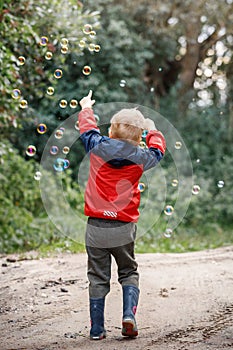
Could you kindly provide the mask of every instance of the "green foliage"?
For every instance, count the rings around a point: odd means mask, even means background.
[[[220,176],[215,179],[217,172],[212,177],[209,173],[208,179],[203,172],[196,171],[193,179],[194,183],[200,186],[200,193],[191,196],[191,202],[187,207],[187,211],[183,219],[177,227],[173,228],[173,221],[179,214],[179,208],[176,207],[177,196],[179,189],[179,185],[174,188],[167,183],[166,202],[174,206],[175,210],[172,216],[168,217],[164,214],[160,203],[164,203],[163,189],[159,181],[158,174],[155,181],[157,185],[149,188],[150,192],[154,190],[155,194],[151,197],[155,199],[156,203],[148,204],[147,193],[142,192],[141,199],[141,209],[143,209],[144,203],[147,203],[146,209],[149,213],[143,223],[139,225],[138,236],[139,237],[136,244],[137,252],[182,252],[214,248],[233,244],[232,207],[233,185],[231,171],[226,171],[225,176]],[[233,163],[231,157],[225,157],[224,162],[219,169],[219,174],[225,169],[232,169]],[[173,171],[171,166],[167,168],[163,167],[163,172],[166,179],[171,179]],[[172,227],[171,237],[166,237],[166,229]],[[223,187],[219,180],[224,181]],[[191,194],[192,188],[189,189]],[[163,166],[166,164],[164,160]],[[153,212],[149,211],[153,208]],[[184,197],[183,201],[187,200]]]
[[[98,103],[120,101],[125,101],[143,103],[141,97],[144,92],[143,73],[145,59],[151,57],[150,48],[150,44],[148,40],[141,40],[141,36],[135,31],[136,23],[126,14],[123,6],[114,4],[113,0],[109,1],[106,0],[102,1],[90,1],[85,5],[84,9],[92,11],[97,10],[100,12],[101,20],[101,26],[96,30],[97,35],[93,38],[93,42],[101,46],[99,53],[90,50],[88,45],[85,46],[82,56],[78,56],[76,52],[67,57],[66,63],[67,75],[67,80],[59,83],[58,92],[68,99],[75,94],[79,99],[92,88],[95,98]],[[83,76],[78,67],[88,65],[92,68],[92,73],[88,76]],[[121,87],[120,84],[121,80],[125,80],[125,86]]]
[[[38,166],[33,160],[27,161],[17,154],[17,150],[7,141],[2,141],[0,145],[1,165],[0,180],[1,178],[0,209],[0,252],[7,252],[20,251],[38,248],[42,244],[44,246],[58,241],[62,236],[50,221],[44,208],[41,197],[39,182],[34,179],[35,172],[38,170]],[[69,173],[63,180],[64,193],[69,204],[76,211],[82,211],[82,205],[83,201],[82,197],[79,193],[77,185],[72,185]],[[55,181],[51,173],[45,174],[47,177],[47,184],[50,189]],[[51,205],[57,205],[55,194],[51,192],[50,198],[51,200]]]
[[[98,103],[118,101],[129,101],[143,104],[145,92],[143,78],[144,60],[151,56],[150,51],[149,41],[141,40],[141,36],[135,32],[136,23],[125,13],[123,6],[106,6],[110,1],[101,1],[100,6],[96,2],[82,9],[83,23],[80,23],[80,16],[76,25],[82,28],[85,21],[91,25],[96,34],[91,36],[82,32],[75,33],[71,26],[63,26],[63,31],[70,43],[68,52],[65,56],[60,53],[58,40],[60,33],[56,32],[57,23],[53,28],[51,22],[44,33],[52,33],[54,50],[53,59],[49,61],[43,60],[43,71],[49,78],[48,86],[53,86],[55,90],[54,95],[50,96],[46,93],[47,86],[45,84],[40,100],[33,98],[34,112],[30,115],[31,120],[22,120],[22,128],[11,133],[10,139],[24,156],[27,145],[32,144],[38,149],[35,158],[39,162],[45,144],[53,131],[65,119],[77,111],[77,108],[73,109],[69,105],[71,99],[80,100],[91,88],[94,92],[94,97]],[[70,155],[72,162],[71,167],[76,175],[78,170],[78,165],[84,153],[80,144],[76,143],[72,148]],[[45,135],[39,135],[36,131],[36,126],[40,123],[45,123],[49,129]],[[63,77],[58,80],[51,76],[57,67],[63,68]],[[82,72],[83,65],[89,65],[93,71],[86,77]],[[100,45],[100,52],[90,51],[90,43]],[[64,99],[69,103],[64,109],[59,106],[60,99]],[[96,8],[101,12],[101,26],[97,19]],[[81,51],[79,45],[81,39],[86,43]],[[120,86],[121,79],[126,81],[126,86]]]
[[[81,54],[81,50],[78,44],[83,35],[83,27],[85,23],[92,23],[98,25],[97,17],[99,13],[90,13],[90,11],[82,12],[82,4],[73,0],[65,1],[52,0],[45,2],[41,0],[37,1],[13,1],[9,0],[3,4],[3,8],[0,15],[2,20],[1,25],[2,39],[0,45],[0,49],[1,53],[0,58],[2,73],[0,79],[2,101],[1,108],[0,129],[6,134],[11,126],[15,128],[21,126],[22,120],[34,120],[39,105],[45,101],[45,108],[41,110],[41,116],[46,111],[46,99],[45,99],[47,87],[52,85],[56,89],[57,80],[53,76],[53,71],[57,68],[62,67],[65,60],[65,55],[60,53],[61,47],[60,40],[65,37],[69,32],[69,47],[73,47],[78,54]],[[22,92],[18,99],[12,98],[12,93],[14,89],[18,89]],[[28,107],[24,109],[20,108],[20,103],[24,98],[28,103]],[[54,56],[51,60],[46,60],[45,55],[47,51],[51,52]],[[21,56],[25,58],[25,63],[21,65],[17,59]],[[41,37],[46,37],[48,42],[41,45]],[[88,36],[85,41],[90,42],[90,38]],[[60,55],[56,55],[58,51]]]
[[[192,226],[187,227],[182,224],[176,229],[172,233],[170,237],[166,237],[164,234],[165,230],[162,223],[160,222],[149,232],[144,236],[136,240],[136,252],[139,253],[182,253],[192,251],[197,251],[207,249],[213,249],[224,246],[229,246],[233,244],[233,234],[232,236],[233,227],[220,227],[218,224],[210,223],[204,227],[199,224],[196,227]]]
[[[141,199],[141,210],[147,202],[146,209],[148,212],[144,225],[139,224],[138,237],[136,244],[136,250],[138,253],[153,252],[180,252],[195,251],[205,249],[212,249],[233,244],[233,216],[232,211],[233,185],[232,178],[233,164],[232,157],[224,155],[221,161],[217,162],[213,172],[211,175],[211,167],[195,161],[193,183],[200,186],[200,192],[196,194],[192,194],[190,203],[187,207],[187,211],[179,226],[173,227],[173,221],[179,214],[179,210],[176,206],[177,197],[179,189],[179,183],[177,187],[169,186],[169,181],[166,187],[166,193],[165,198],[166,202],[174,206],[175,210],[171,217],[168,217],[164,214],[160,203],[164,203],[163,189],[159,180],[159,175],[155,173],[155,182],[157,184],[148,190],[156,192],[152,196],[155,202],[148,204],[147,193],[142,192]],[[173,178],[173,169],[171,165],[167,167],[165,159],[163,162],[163,175],[168,181]],[[166,235],[166,229],[173,228],[170,237]],[[203,166],[208,172],[204,172],[202,168]],[[153,207],[153,213],[149,212]],[[190,195],[192,190],[190,186]],[[183,201],[189,199],[183,198]]]
[[[206,225],[207,222],[215,222],[220,226],[225,224],[231,225],[233,217],[231,208],[233,195],[233,179],[231,175],[233,168],[233,161],[232,156],[233,146],[228,137],[228,130],[229,110],[222,108],[213,107],[200,110],[190,111],[187,119],[182,128],[184,138],[193,162],[195,180],[201,187],[200,197],[198,199],[197,209],[194,213],[199,210],[198,216],[203,218],[198,221]],[[194,209],[190,207],[190,212]],[[192,225],[195,225],[192,219]],[[189,136],[192,132],[192,137]]]
[[[20,247],[20,249],[26,249],[38,246],[45,237],[43,239],[44,232],[51,230],[48,220],[45,220],[46,216],[43,209],[38,182],[34,181],[35,166],[35,162],[27,162],[18,155],[16,151],[9,142],[1,142],[0,148],[1,154],[1,178],[2,188],[0,196],[1,206],[1,211],[0,216],[1,224],[0,235],[1,239],[0,244],[0,251],[8,251],[10,252]],[[34,219],[34,214],[37,218],[37,220]]]

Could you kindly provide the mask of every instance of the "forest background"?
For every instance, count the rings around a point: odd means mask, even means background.
[[[0,116],[0,178],[1,182],[0,203],[0,249],[1,253],[22,252],[38,248],[42,252],[57,250],[76,252],[84,250],[83,244],[60,232],[48,216],[41,198],[39,165],[46,143],[57,129],[62,135],[60,124],[80,109],[77,103],[91,88],[98,103],[126,102],[144,106],[157,111],[176,128],[184,141],[191,159],[193,171],[193,183],[197,186],[182,222],[171,232],[166,231],[168,218],[163,212],[157,221],[151,214],[147,232],[137,241],[136,248],[138,252],[180,252],[218,247],[233,244],[233,216],[232,209],[233,187],[233,161],[232,157],[233,123],[233,71],[232,58],[233,36],[232,28],[233,18],[233,0],[208,1],[200,0],[168,1],[118,0],[58,1],[26,0],[16,1],[6,0],[0,4],[1,37],[0,48],[1,73],[0,80],[1,93]],[[83,216],[83,193],[77,180],[80,165],[84,156],[83,146],[78,140],[66,155],[68,167],[62,174],[63,190],[71,209]],[[174,176],[172,160],[169,151],[162,163],[163,173],[167,180],[166,202],[175,206],[179,184]],[[52,191],[57,172],[48,169],[46,175],[51,207],[57,205],[57,193]],[[67,219],[65,211],[60,213],[64,225]],[[159,194],[154,201],[160,201]]]

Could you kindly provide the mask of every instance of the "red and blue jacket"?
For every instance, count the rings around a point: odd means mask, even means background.
[[[140,193],[138,185],[141,176],[143,172],[155,166],[163,157],[166,147],[164,136],[160,131],[154,130],[149,131],[146,137],[146,143],[149,149],[143,149],[126,141],[102,136],[96,122],[92,108],[84,108],[78,115],[80,133],[80,137],[84,145],[86,151],[90,156],[90,167],[88,180],[85,192],[85,204],[84,213],[86,216],[116,220],[127,222],[137,222],[139,217]]]

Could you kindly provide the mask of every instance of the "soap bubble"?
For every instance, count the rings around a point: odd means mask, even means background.
[[[54,88],[50,86],[50,87],[47,88],[47,94],[49,95],[53,95],[54,93]]]
[[[64,171],[64,167],[65,163],[63,158],[57,158],[54,163],[53,165],[54,169],[58,172],[60,172]]]
[[[86,34],[90,34],[92,30],[92,25],[88,24],[85,24],[83,28],[83,33]]]
[[[69,153],[70,149],[68,146],[64,146],[62,152],[66,155]]]
[[[60,43],[61,43],[62,46],[67,46],[69,42],[70,41],[66,38],[62,38]]]
[[[48,38],[46,36],[42,36],[40,40],[40,43],[38,43],[42,46],[46,46],[48,42]]]
[[[57,79],[60,79],[62,77],[63,73],[61,69],[56,69],[54,73],[54,77]]]
[[[175,144],[175,149],[178,149],[176,150],[181,149],[182,145],[183,144],[179,141],[178,140]]]
[[[142,138],[146,138],[147,134],[148,134],[148,130],[143,130],[142,134]]]
[[[79,45],[80,48],[84,48],[86,44],[85,40],[80,40]]]
[[[144,141],[140,141],[139,146],[140,148],[145,149],[147,148],[147,146],[145,142]]]
[[[95,47],[96,45],[92,43],[90,43],[88,47],[89,51],[93,52],[95,49]]]
[[[89,66],[84,66],[82,72],[84,75],[89,75],[91,72],[91,67]]]
[[[60,129],[56,130],[56,131],[54,135],[56,139],[61,139],[62,138],[64,133],[63,130]]]
[[[192,194],[197,195],[200,191],[200,186],[198,185],[194,185],[192,189]]]
[[[79,121],[76,121],[75,125],[75,129],[79,131]]]
[[[89,33],[90,37],[90,38],[94,38],[96,36],[96,32],[93,30]]]
[[[164,210],[164,213],[168,216],[172,215],[174,211],[174,209],[171,205],[167,205]]]
[[[119,87],[125,87],[126,85],[126,81],[125,80],[121,80],[119,85],[121,86]]]
[[[65,46],[61,48],[61,52],[62,54],[66,54],[68,52],[68,48],[69,47]]]
[[[26,155],[30,156],[31,157],[35,155],[36,153],[36,147],[33,145],[29,145],[26,150]]]
[[[78,105],[78,101],[74,99],[73,98],[70,102],[70,107],[72,108],[76,108]]]
[[[138,185],[138,189],[141,193],[145,191],[146,187],[146,185],[142,182],[141,181]]]
[[[96,114],[94,114],[95,119],[97,123],[101,120],[100,119],[98,115]]]
[[[39,134],[43,134],[46,133],[47,129],[47,128],[46,124],[42,123],[37,126],[37,131]]]
[[[23,100],[21,101],[20,102],[20,108],[24,109],[28,107],[28,103],[27,100]]]
[[[218,188],[223,188],[225,184],[223,180],[220,180],[220,182],[219,180],[217,184]]]
[[[35,176],[34,174],[34,178],[37,182],[38,181],[40,180],[42,175],[40,171],[36,171]]]
[[[177,187],[178,185],[178,180],[177,179],[173,179],[172,181],[172,185],[173,187]]]
[[[70,164],[70,161],[67,159],[63,159],[64,165],[64,169],[65,169],[69,168]]]
[[[26,60],[24,56],[19,56],[17,61],[18,65],[24,65]]]
[[[45,58],[47,60],[51,60],[53,56],[53,53],[49,51],[47,53],[46,51]]]
[[[95,45],[94,51],[97,52],[99,52],[101,48],[100,45]]]
[[[179,134],[173,126],[164,118],[146,107],[140,106],[140,110],[145,116],[151,118],[161,125],[163,130],[168,130],[170,141],[168,144],[169,152],[174,155],[175,167],[176,172],[171,172],[166,179],[166,172],[162,171],[160,175],[160,170],[155,178],[153,171],[149,174],[146,181],[140,180],[146,184],[146,189],[142,194],[137,187],[138,195],[141,195],[143,202],[142,201],[141,215],[143,222],[139,223],[141,231],[140,235],[146,234],[149,228],[159,220],[161,214],[166,225],[161,231],[162,238],[167,226],[173,230],[173,234],[171,238],[163,238],[165,240],[171,240],[174,236],[175,228],[181,221],[186,214],[188,206],[191,200],[192,196],[193,179],[192,174],[192,164],[184,142]],[[55,206],[51,206],[50,193],[46,189],[46,178],[44,175],[40,182],[43,195],[43,201],[50,217],[51,217],[63,235],[66,235],[69,231],[69,236],[78,241],[85,240],[85,236],[76,235],[77,229],[76,221],[81,227],[85,225],[82,216],[74,216],[69,204],[67,202],[67,209],[60,200],[62,192],[64,189],[63,176],[56,178],[56,180],[60,180],[56,191],[57,199]],[[64,146],[72,147],[75,141],[79,139],[80,135],[80,131],[76,130],[78,127],[77,113],[73,113],[72,117],[62,123],[66,129],[63,137],[60,141],[55,138],[54,133],[44,151],[41,164],[48,167],[49,160],[55,175],[64,175],[65,171],[69,171],[70,168],[59,173],[55,171],[53,167],[54,161],[58,158],[69,158],[71,151],[67,156],[63,152]],[[125,103],[113,104],[104,104],[94,108],[100,118],[101,122],[109,122],[109,118],[114,112],[126,107]],[[88,177],[88,156],[81,163],[79,173],[80,190],[83,190]],[[53,156],[48,153],[51,145],[57,145],[60,149],[58,154]],[[172,215],[168,216],[163,212],[167,204],[172,205],[174,209]],[[171,183],[174,178],[179,179],[179,192],[177,187],[172,187]],[[181,151],[174,148],[176,141],[182,141]],[[76,98],[76,94],[70,97],[64,95],[60,98],[66,98],[69,105],[71,98]],[[122,75],[117,83],[118,89],[120,80],[124,78],[127,82],[126,88],[129,83],[128,78]],[[67,215],[68,221],[63,223],[62,218],[63,213]],[[218,192],[223,190],[217,188],[217,182],[224,178],[219,177],[215,183]],[[167,190],[171,195],[172,200],[167,201]],[[129,104],[129,108],[134,108],[139,105]],[[148,219],[152,214],[153,218],[150,222],[150,226]],[[159,201],[154,200],[159,192]],[[123,242],[116,239],[116,245]],[[56,66],[52,72],[57,68],[62,68],[62,66]],[[82,77],[89,81],[90,77]],[[167,209],[168,214],[173,211]],[[80,70],[81,75],[84,64]],[[64,169],[63,162],[60,167]],[[91,64],[88,60],[85,64]],[[71,59],[71,64],[75,61]],[[91,66],[93,71],[94,74],[94,67]],[[73,130],[69,130],[70,125]],[[60,126],[54,130],[60,129]],[[159,178],[159,187],[157,180]],[[71,166],[72,161],[69,159]],[[198,199],[197,197],[192,199]]]
[[[67,101],[64,99],[62,99],[59,104],[60,107],[62,108],[66,108],[67,106]]]
[[[18,89],[14,89],[12,92],[12,96],[11,94],[12,98],[17,99],[19,99],[21,96],[21,91]]]
[[[169,238],[171,238],[173,231],[171,228],[167,228],[164,233],[164,235],[163,233],[164,237]]]
[[[52,155],[56,155],[59,151],[59,148],[56,146],[51,146],[50,150],[50,154]]]

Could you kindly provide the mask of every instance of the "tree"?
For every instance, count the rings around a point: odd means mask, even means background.
[[[212,81],[211,87],[214,87],[218,81],[216,74],[221,79],[225,77],[224,71],[224,67],[229,65],[232,54],[232,41],[231,25],[233,17],[232,4],[232,0],[220,1],[213,1],[207,2],[203,0],[193,1],[189,0],[183,1],[177,0],[172,2],[168,1],[150,1],[138,0],[133,3],[127,0],[124,0],[120,3],[125,5],[125,8],[138,23],[138,31],[141,33],[142,37],[151,41],[152,45],[153,58],[147,62],[145,73],[145,78],[149,88],[154,87],[156,93],[162,96],[167,95],[172,87],[176,85],[180,102],[180,107],[184,111],[186,111],[196,92],[203,89],[197,84],[195,84],[197,78],[203,81],[215,77]],[[209,69],[201,73],[203,64]],[[216,97],[215,102],[220,99]]]
[[[58,66],[64,73],[61,79],[56,79],[52,76],[44,86],[43,93],[39,99],[35,99],[31,102],[36,110],[30,122],[27,120],[23,122],[22,129],[15,132],[11,139],[23,155],[28,144],[34,144],[38,150],[35,158],[39,161],[45,144],[51,134],[60,123],[78,110],[78,104],[74,108],[70,107],[70,100],[79,101],[91,88],[98,103],[121,101],[144,103],[145,85],[143,80],[144,62],[151,57],[149,41],[141,40],[141,36],[135,32],[136,23],[125,13],[123,6],[114,5],[113,1],[104,0],[97,2],[91,1],[82,8],[82,13],[86,15],[85,23],[90,25],[89,30],[82,30],[80,34],[73,32],[72,28],[64,29],[63,35],[69,42],[69,51],[65,54],[60,53],[60,43],[56,36],[57,43],[54,48],[53,60],[43,60],[43,72],[50,77]],[[84,153],[82,148],[77,142],[72,148],[70,156],[73,160],[71,166],[75,173]],[[36,128],[39,123],[46,123],[47,131],[43,136],[37,133]],[[46,90],[49,85],[56,91],[51,95],[47,95]],[[90,74],[83,74],[82,70],[84,66],[90,67]],[[65,101],[65,105],[61,108],[60,101]],[[79,34],[78,42],[73,39]],[[101,23],[97,19],[100,12]]]
[[[68,46],[73,46],[80,54],[82,50],[78,44],[83,35],[83,28],[86,23],[98,23],[98,13],[92,13],[88,11],[83,12],[83,6],[81,2],[72,0],[66,1],[52,0],[45,2],[43,0],[35,1],[30,1],[25,0],[19,1],[6,0],[3,4],[0,15],[2,39],[0,44],[1,54],[0,58],[2,69],[2,73],[0,78],[1,88],[1,110],[0,127],[2,133],[9,133],[9,127],[17,128],[25,118],[33,119],[32,116],[45,96],[47,87],[52,84],[54,88],[58,82],[48,68],[58,67],[64,63],[66,50],[69,50]],[[56,53],[63,48],[63,54],[56,55]],[[69,32],[70,41],[66,42],[66,36]],[[91,38],[87,37],[87,43]]]

